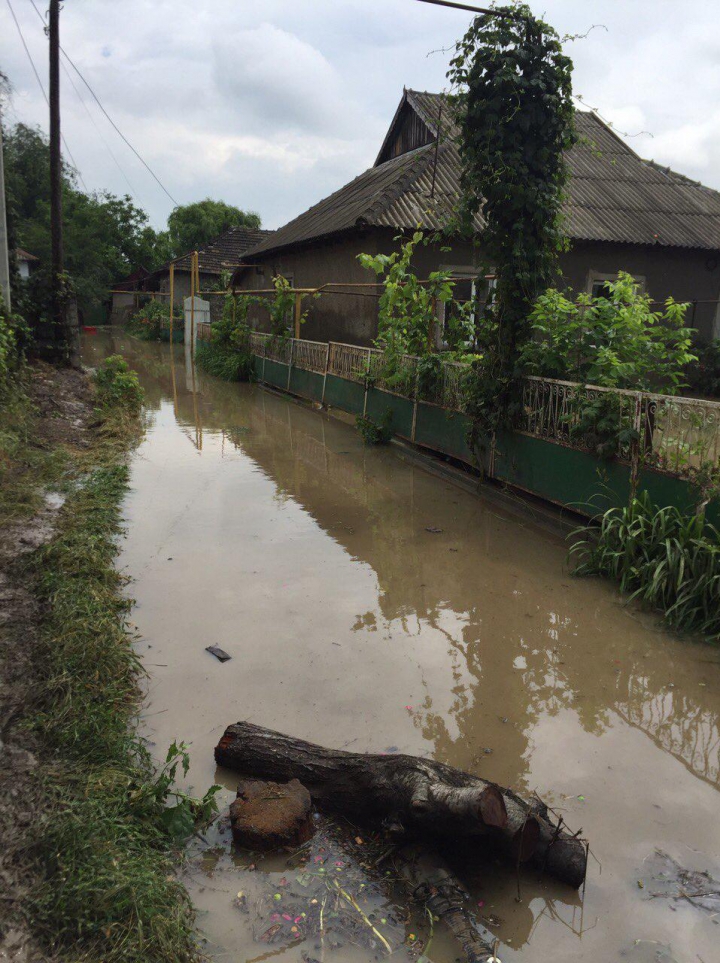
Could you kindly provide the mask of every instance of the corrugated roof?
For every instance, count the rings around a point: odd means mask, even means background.
[[[593,112],[577,111],[575,124],[580,138],[568,153],[570,178],[565,206],[569,234],[573,240],[606,241],[659,246],[720,250],[720,193],[649,161],[643,160]],[[435,166],[436,144],[428,145],[374,166],[272,234],[247,253],[251,256],[309,241],[364,225],[410,230],[419,225],[432,230],[444,226],[455,209],[459,194],[461,163],[455,140],[457,129],[452,118],[452,105],[446,100],[440,124],[442,133]],[[435,136],[442,94],[406,90],[401,105],[408,102]],[[476,229],[482,231],[483,221],[480,215],[475,220]]]
[[[274,232],[268,230],[239,227],[233,227],[220,235],[198,253],[199,272],[209,274],[218,274],[236,268],[248,250],[256,246]],[[192,252],[188,253],[175,261],[175,271],[190,271]],[[152,273],[155,275],[169,271],[170,261]]]

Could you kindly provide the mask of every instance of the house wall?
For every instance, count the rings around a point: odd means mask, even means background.
[[[562,274],[568,286],[576,291],[587,291],[591,271],[614,275],[620,270],[627,271],[637,278],[645,278],[645,292],[660,303],[670,296],[679,301],[717,302],[720,297],[720,256],[707,251],[646,247],[630,245],[577,242],[561,259]],[[700,303],[688,310],[687,323],[698,330],[698,340],[705,342],[719,336],[717,303]],[[654,309],[662,308],[659,303]]]
[[[357,253],[377,253],[377,238],[375,232],[356,232],[351,236],[325,240],[306,248],[270,253],[266,258],[254,258],[259,267],[249,267],[237,286],[238,290],[258,290],[272,287],[272,277],[279,275],[291,279],[293,286],[315,288],[327,283],[369,283],[375,280],[374,275],[361,267],[357,259]],[[352,293],[326,293],[315,299],[307,298],[303,303],[303,310],[308,309],[308,319],[302,329],[302,338],[309,340],[344,342],[369,345],[377,334],[377,287],[355,289]],[[248,315],[252,325],[263,332],[269,330],[269,315],[266,309],[254,306]]]
[[[591,278],[600,275],[616,276],[621,269],[644,281],[646,293],[659,303],[671,296],[678,301],[698,301],[687,314],[688,324],[698,330],[698,340],[705,342],[720,335],[720,257],[706,251],[654,248],[622,244],[578,242],[560,258],[562,278],[557,284],[577,293],[588,291]],[[280,274],[291,279],[294,287],[317,287],[328,282],[372,282],[375,275],[361,267],[356,257],[360,253],[391,253],[399,247],[393,230],[367,229],[333,240],[327,240],[293,250],[275,252],[256,260],[260,266],[249,268],[238,287],[246,290],[270,287],[273,276]],[[304,339],[370,345],[377,335],[377,298],[366,295],[379,293],[379,288],[359,289],[355,294],[327,294],[316,300],[305,301],[309,318],[301,331]],[[488,269],[481,250],[469,241],[458,241],[446,252],[438,245],[416,248],[413,269],[422,278],[441,267],[463,269],[471,267],[484,271]],[[261,331],[269,328],[267,310],[257,309],[250,312],[251,323]]]

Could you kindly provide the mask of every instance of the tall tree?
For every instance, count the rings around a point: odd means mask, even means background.
[[[168,228],[172,247],[175,256],[180,256],[190,251],[203,248],[215,237],[232,227],[260,228],[261,222],[260,216],[253,212],[246,212],[232,205],[207,198],[201,201],[186,205],[176,207],[168,217]]]
[[[86,194],[78,189],[73,169],[64,163],[62,173],[65,267],[73,282],[81,311],[85,314],[108,300],[108,292],[114,282],[140,266],[153,269],[171,256],[167,234],[155,232],[149,225],[147,216],[128,196],[118,197],[106,192]],[[39,129],[20,124],[5,130],[5,169],[9,209],[16,243],[40,258],[41,269],[31,278],[31,285],[21,286],[16,292],[26,313],[33,319],[46,315],[50,264],[50,197],[49,156],[47,139]]]

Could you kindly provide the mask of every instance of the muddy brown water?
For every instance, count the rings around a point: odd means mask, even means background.
[[[352,426],[253,385],[229,385],[193,371],[183,351],[102,331],[83,340],[87,364],[119,351],[136,367],[146,391],[149,427],[133,458],[131,488],[124,507],[128,527],[119,564],[133,579],[134,621],[149,678],[145,725],[159,760],[174,739],[191,745],[190,783],[198,792],[219,781],[225,809],[237,779],[214,766],[213,747],[227,724],[241,718],[331,746],[427,755],[529,793],[536,790],[590,840],[593,853],[584,895],[522,872],[519,903],[515,874],[493,865],[479,868],[472,882],[473,901],[501,942],[501,959],[544,961],[670,960],[709,963],[720,961],[720,916],[697,909],[690,900],[656,896],[643,868],[659,847],[688,869],[717,872],[720,861],[720,652],[710,647],[676,638],[601,580],[575,580],[568,573],[564,540],[429,472],[393,447],[366,449]],[[272,875],[249,871],[247,854],[233,852],[223,820],[191,852],[186,878],[211,957],[220,960],[317,957],[314,946],[270,947],[253,941],[250,916],[239,911],[234,897],[275,887],[285,864],[262,864]],[[426,955],[439,963],[457,959],[457,947],[437,932]],[[325,956],[340,963],[372,957],[349,943]],[[214,643],[233,656],[223,665],[203,650]]]

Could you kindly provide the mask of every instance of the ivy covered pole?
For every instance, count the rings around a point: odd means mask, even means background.
[[[506,379],[515,371],[518,347],[529,334],[528,316],[533,299],[553,282],[558,254],[565,244],[561,210],[568,174],[564,153],[575,141],[571,81],[572,61],[563,53],[560,38],[552,27],[534,16],[527,5],[514,3],[477,16],[456,48],[448,74],[456,92],[460,133],[459,147],[462,163],[462,221],[468,230],[479,213],[483,222],[482,247],[497,276],[496,317],[498,322],[497,359],[499,370]]]

